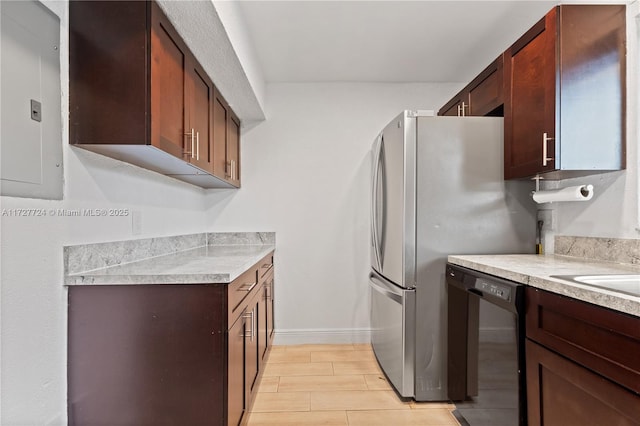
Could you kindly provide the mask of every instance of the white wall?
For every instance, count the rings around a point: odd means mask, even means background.
[[[276,316],[277,342],[284,343],[307,341],[365,341],[368,337],[368,291],[366,279],[369,268],[369,219],[370,149],[377,132],[403,109],[433,109],[443,104],[460,85],[411,84],[301,83],[297,84],[268,84],[267,89],[267,108],[269,120],[244,133],[242,146],[243,188],[238,192],[213,191],[207,196],[210,230],[259,230],[276,232]]]
[[[133,236],[131,215],[119,218],[97,217],[65,217],[48,215],[44,217],[1,217],[1,281],[0,302],[1,370],[0,425],[66,425],[66,392],[67,292],[63,285],[63,245],[200,232],[206,229],[204,190],[172,179],[68,146],[68,117],[64,116],[62,142],[64,153],[64,200],[49,201],[0,197],[0,208],[6,213],[14,209],[43,209],[48,213],[51,209],[100,208],[125,208],[142,216],[142,233]],[[61,17],[62,111],[68,111],[68,38],[66,2],[43,2]]]

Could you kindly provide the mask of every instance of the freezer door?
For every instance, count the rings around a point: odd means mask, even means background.
[[[415,290],[403,289],[389,282],[374,272],[370,274],[371,302],[372,346],[379,364],[394,387],[402,397],[414,397],[415,331]]]
[[[371,263],[373,269],[392,282],[402,287],[411,288],[415,287],[415,156],[416,120],[404,112],[393,120],[376,139],[373,148],[372,212],[371,217],[372,230]]]

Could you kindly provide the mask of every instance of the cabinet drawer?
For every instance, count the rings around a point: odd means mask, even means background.
[[[258,285],[258,266],[253,266],[230,284],[228,288],[228,300],[229,320],[229,324],[233,323],[236,317],[242,310],[241,308],[246,297],[256,289]]]
[[[273,253],[270,253],[270,254],[264,257],[258,264],[260,281],[264,281],[265,278],[267,274],[268,273],[272,270],[273,266]]]
[[[580,301],[529,287],[526,294],[526,333],[527,337],[613,381],[640,394],[640,318],[621,313]]]

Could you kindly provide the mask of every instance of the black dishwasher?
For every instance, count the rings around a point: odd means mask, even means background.
[[[449,397],[456,405],[455,416],[462,425],[479,426],[507,426],[526,425],[526,394],[524,340],[525,336],[524,321],[524,285],[455,265],[446,264],[446,277],[448,313],[448,383]]]

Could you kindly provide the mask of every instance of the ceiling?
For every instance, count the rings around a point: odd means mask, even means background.
[[[557,2],[549,1],[305,1],[240,1],[239,9],[266,82],[319,82],[323,81],[376,82],[465,82],[470,80],[546,13]]]

